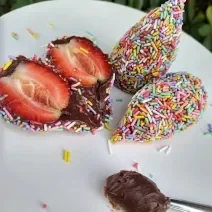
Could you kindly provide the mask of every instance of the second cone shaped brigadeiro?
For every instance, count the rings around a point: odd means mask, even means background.
[[[153,10],[144,17],[129,30],[119,41],[112,51],[110,59],[113,66],[113,70],[116,74],[115,85],[124,91],[133,94],[146,84],[149,79],[162,76],[166,73],[175,59],[178,45],[179,44],[182,31],[184,6],[185,0],[169,0],[160,7]]]

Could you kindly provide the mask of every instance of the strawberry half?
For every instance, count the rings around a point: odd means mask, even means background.
[[[72,37],[60,39],[61,40],[56,40],[50,43],[54,45],[49,45],[49,50],[47,56],[62,75],[67,78],[74,78],[81,82],[81,86],[89,87],[97,83],[97,81],[103,82],[110,78],[112,74],[111,66],[108,62],[108,56],[101,51],[98,47],[94,45],[92,41],[86,38],[73,36]]]
[[[45,65],[40,61],[37,62],[29,60],[22,56],[14,60],[11,66],[6,70],[0,74],[0,96],[7,95],[7,97],[0,102],[0,106],[5,108],[13,115],[20,116],[23,120],[38,122],[43,124],[46,123],[50,123],[56,121],[61,115],[61,111],[68,106],[70,96],[69,93],[69,88],[66,82],[54,73],[49,67]]]

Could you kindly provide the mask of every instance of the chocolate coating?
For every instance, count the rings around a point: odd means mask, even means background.
[[[66,108],[64,113],[61,117],[62,120],[79,120],[87,125],[92,128],[97,128],[101,127],[105,115],[112,115],[112,111],[110,107],[106,106],[109,104],[103,100],[108,96],[107,89],[112,86],[111,85],[112,77],[113,73],[112,72],[112,67],[111,70],[111,74],[110,78],[103,82],[98,81],[97,84],[96,84],[91,87],[85,87],[79,86],[80,90],[81,88],[82,95],[81,95],[77,92],[72,92],[71,97],[71,101],[67,108]],[[75,36],[68,37],[64,36],[64,37],[51,42],[54,46],[54,48],[55,48],[59,47],[57,46],[63,44],[67,44],[69,43],[71,39],[78,38]],[[86,98],[93,103],[92,108],[98,113],[96,114],[100,114],[100,118],[96,118],[98,117],[91,112],[92,111],[88,112],[83,106],[87,104],[83,103],[85,102],[85,98]],[[53,62],[51,57],[48,52],[46,56],[51,64],[54,66],[54,62]],[[108,55],[104,54],[105,59],[107,62],[108,58]],[[92,41],[91,41],[87,39],[87,42],[90,42],[92,46],[93,45]],[[94,47],[100,51],[102,51],[96,46]],[[48,48],[52,48],[51,44]]]
[[[75,82],[64,79],[69,85],[70,89],[70,101],[68,106],[62,111],[62,115],[60,117],[57,121],[62,121],[62,123],[69,121],[75,121],[76,125],[85,124],[92,129],[96,129],[100,128],[103,124],[105,116],[106,115],[110,116],[112,114],[112,110],[109,104],[109,100],[105,102],[105,98],[109,95],[107,91],[110,86],[111,88],[112,74],[111,72],[111,77],[104,82],[98,82],[91,87],[85,87],[79,86],[82,96],[76,91],[71,90],[71,85],[77,82]],[[3,77],[10,76],[15,71],[16,67],[20,64],[32,60],[30,60],[23,56],[20,56],[13,60],[10,66],[6,71],[0,72],[0,78]],[[40,60],[32,61],[46,68],[53,72],[53,67],[46,64],[42,62],[44,61]],[[96,114],[88,110],[86,101],[84,100],[87,98],[93,104],[92,107],[96,112]],[[31,120],[26,120],[20,119],[26,122]],[[52,122],[48,124],[53,124]],[[58,73],[54,73],[58,75]],[[97,116],[99,113],[99,117]]]
[[[156,184],[146,177],[137,172],[131,171],[121,171],[121,172],[111,176],[107,178],[106,186],[105,189],[105,193],[111,203],[127,212],[164,212],[168,209],[168,205],[170,201],[166,196],[161,193]]]
[[[97,84],[89,88],[85,88],[81,87],[81,89],[82,95],[81,95],[77,92],[72,92],[71,95],[70,102],[67,108],[63,111],[63,115],[59,118],[64,121],[69,121],[71,120],[78,121],[76,120],[86,123],[89,127],[94,128],[98,128],[102,125],[101,123],[106,114],[112,114],[112,110],[107,111],[106,108],[106,103],[104,100],[108,94],[106,92],[107,88],[111,86],[108,85],[110,84],[110,80],[103,83],[98,82]],[[95,115],[90,111],[89,113],[86,109],[85,104],[86,106],[85,101],[83,97],[87,98],[87,99],[93,103],[93,104],[92,108],[98,113],[96,114],[100,114],[100,118],[98,119],[96,115]]]

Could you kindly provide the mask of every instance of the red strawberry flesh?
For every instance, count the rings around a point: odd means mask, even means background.
[[[64,108],[68,106],[70,96],[69,91],[68,85],[58,76],[47,67],[43,65],[27,60],[22,61],[17,63],[14,69],[10,74],[0,77],[0,96],[7,94],[7,98],[1,101],[1,106],[5,107],[11,114],[19,116],[24,119],[29,121],[33,121],[41,123],[50,123],[55,121],[61,116],[61,112]]]
[[[76,36],[58,40],[52,42],[56,47],[51,47],[48,53],[48,56],[52,62],[56,67],[61,74],[67,78],[71,77],[76,79],[80,81],[82,86],[89,87],[97,83],[97,81],[103,82],[107,80],[111,75],[111,67],[108,63],[108,57],[96,46],[89,39],[80,37],[74,37]]]

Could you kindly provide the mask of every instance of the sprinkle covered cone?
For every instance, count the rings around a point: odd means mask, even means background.
[[[185,0],[169,0],[160,7],[153,10],[149,13],[130,29],[121,39],[112,51],[110,59],[113,66],[113,70],[116,74],[115,85],[124,91],[133,94],[146,84],[149,79],[155,77],[160,77],[166,73],[175,59],[178,45],[179,44],[182,31],[184,6]]]
[[[149,142],[172,137],[173,135],[186,129],[198,121],[206,107],[207,99],[207,95],[202,81],[198,78],[190,74],[182,72],[170,73],[160,79],[155,79],[154,82],[147,84],[134,95],[126,110],[126,111],[119,124],[117,129],[110,140],[112,143],[127,142],[134,142],[138,143]]]

